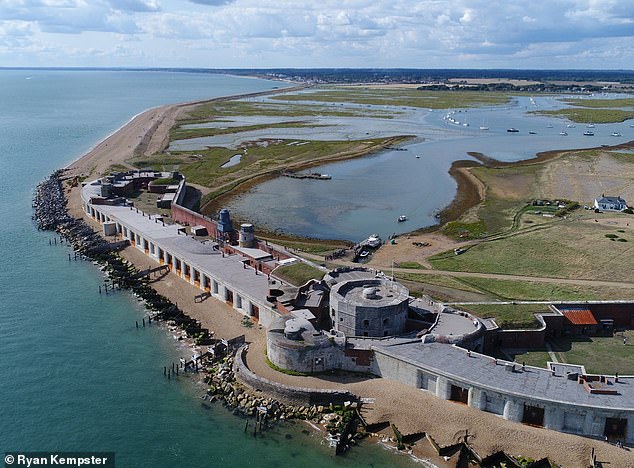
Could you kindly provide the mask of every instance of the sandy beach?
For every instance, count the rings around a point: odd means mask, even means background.
[[[522,455],[537,459],[547,456],[553,461],[567,467],[589,467],[591,449],[595,449],[599,460],[605,464],[621,467],[634,467],[634,453],[600,441],[510,422],[491,414],[482,412],[461,404],[441,400],[423,391],[386,379],[351,376],[342,378],[289,376],[273,370],[265,362],[265,332],[257,326],[246,328],[241,323],[242,315],[223,303],[212,298],[200,303],[194,303],[194,295],[200,291],[170,273],[151,284],[155,289],[177,303],[186,314],[201,321],[204,327],[214,331],[217,337],[228,338],[243,334],[251,345],[246,361],[252,370],[270,379],[290,385],[339,389],[346,389],[361,397],[374,399],[374,403],[365,405],[362,413],[369,423],[388,420],[397,425],[403,434],[426,431],[442,446],[460,441],[468,430],[469,440],[482,457],[502,449],[513,455]],[[135,154],[153,153],[165,148],[170,128],[180,113],[193,103],[162,106],[140,113],[126,125],[98,144],[84,156],[69,166],[69,175],[82,175],[94,177],[103,174],[113,164],[125,164],[125,160]],[[128,247],[121,254],[141,269],[157,264],[134,248]],[[73,216],[81,217],[80,187],[68,189],[69,209]],[[421,441],[418,445],[428,447],[427,442]],[[429,450],[423,450],[420,455],[426,455]]]

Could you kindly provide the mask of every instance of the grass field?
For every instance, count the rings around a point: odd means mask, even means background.
[[[139,168],[149,167],[155,170],[180,170],[190,182],[211,188],[212,192],[205,197],[203,203],[221,194],[232,187],[233,183],[246,180],[255,175],[282,169],[290,166],[335,158],[343,159],[368,153],[402,141],[407,137],[395,137],[379,139],[352,141],[308,141],[302,145],[288,145],[286,140],[275,140],[266,146],[255,143],[246,144],[239,150],[222,147],[214,147],[196,151],[174,151],[167,154],[157,154],[150,158],[133,158],[129,162]],[[243,154],[241,161],[236,165],[226,168],[220,167],[236,153]]]
[[[302,262],[290,265],[278,267],[274,272],[274,275],[289,283],[296,286],[301,286],[311,279],[320,279],[324,276],[324,272],[309,265]]]
[[[275,128],[312,128],[320,126],[318,125],[301,122],[291,122],[284,122],[265,124],[225,127],[227,128],[189,128],[175,127],[170,132],[170,141],[221,135],[237,133]]]
[[[524,363],[527,365],[542,368],[546,368],[548,361],[552,361],[546,349],[518,350],[505,350],[505,354],[512,360],[519,363]]]
[[[572,337],[553,340],[551,344],[559,359],[568,363],[584,365],[589,373],[600,373],[613,374],[617,372],[621,375],[634,375],[634,344],[630,344],[634,339],[634,331],[630,330],[624,333],[628,336],[630,345],[624,345],[622,336],[606,337]]]
[[[466,284],[458,279],[451,276],[428,274],[423,274],[400,272],[395,272],[395,278],[418,283],[429,284],[463,291],[479,293],[482,291],[481,290],[472,286]]]
[[[307,240],[287,235],[267,232],[258,231],[258,238],[272,242],[301,252],[305,252],[311,254],[326,255],[343,248],[349,248],[350,246],[346,242],[335,240],[331,240],[315,239]]]
[[[507,329],[518,329],[537,328],[540,324],[534,314],[540,312],[548,312],[548,306],[543,304],[479,304],[475,305],[469,304],[470,305],[457,306],[462,310],[468,311],[481,318],[495,318],[496,322],[500,328]]]
[[[387,118],[392,118],[395,113],[380,110],[370,109],[358,110],[331,108],[321,105],[305,105],[294,103],[290,105],[266,102],[228,101],[206,103],[195,107],[180,117],[177,123],[179,125],[207,122],[220,119],[224,117],[247,116],[301,117],[320,115],[342,117],[353,117],[357,116]],[[295,95],[284,95],[276,97],[290,101],[295,99],[285,99]]]
[[[280,95],[272,96],[273,100],[294,101],[338,102],[371,105],[381,105],[419,107],[435,109],[462,108],[504,104],[510,100],[510,95],[504,93],[465,91],[429,91],[413,89],[384,89],[353,87],[326,89],[310,93]]]
[[[564,108],[566,109],[552,110],[532,111],[531,113],[565,118],[576,123],[595,123],[599,124],[606,123],[619,123],[634,118],[634,111],[629,110],[615,109],[578,108]]]
[[[631,266],[634,255],[634,234],[630,231],[618,234],[628,242],[616,242],[604,236],[609,233],[615,233],[614,228],[583,222],[583,218],[563,220],[541,229],[478,244],[457,257],[452,251],[436,255],[429,259],[435,269],[510,274],[532,276],[630,281],[634,281],[634,271]]]
[[[622,331],[612,337],[566,337],[553,340],[550,343],[558,361],[573,364],[583,365],[588,373],[613,375],[617,372],[621,375],[634,375],[634,334],[634,330]],[[509,351],[517,362],[525,361],[527,364],[545,368],[547,362],[552,360],[545,349],[536,350],[515,350]],[[628,337],[628,345],[623,345],[623,334]]]
[[[577,99],[569,98],[567,99],[563,99],[563,101],[571,105],[580,107],[595,108],[615,108],[634,107],[634,98],[606,99]]]

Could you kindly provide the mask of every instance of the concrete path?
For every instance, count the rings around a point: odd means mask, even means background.
[[[559,362],[555,353],[553,350],[551,345],[550,342],[546,341],[545,341],[546,348],[552,362],[557,363]]]

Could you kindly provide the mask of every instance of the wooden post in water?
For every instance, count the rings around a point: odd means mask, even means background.
[[[165,365],[164,367],[164,376],[168,375],[167,374],[167,369]]]
[[[102,294],[101,286],[99,284],[99,294]]]
[[[142,322],[144,328],[145,326],[145,318],[142,318]]]
[[[135,321],[136,328],[138,329],[139,328],[138,321]]]
[[[249,424],[249,420],[247,419],[245,423],[244,431],[246,434],[247,430]]]

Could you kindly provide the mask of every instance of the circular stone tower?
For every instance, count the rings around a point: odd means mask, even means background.
[[[330,312],[334,329],[348,336],[357,336],[380,337],[396,335],[403,333],[406,325],[409,303],[409,291],[402,285],[384,278],[375,278],[344,281],[335,285],[330,291]]]

